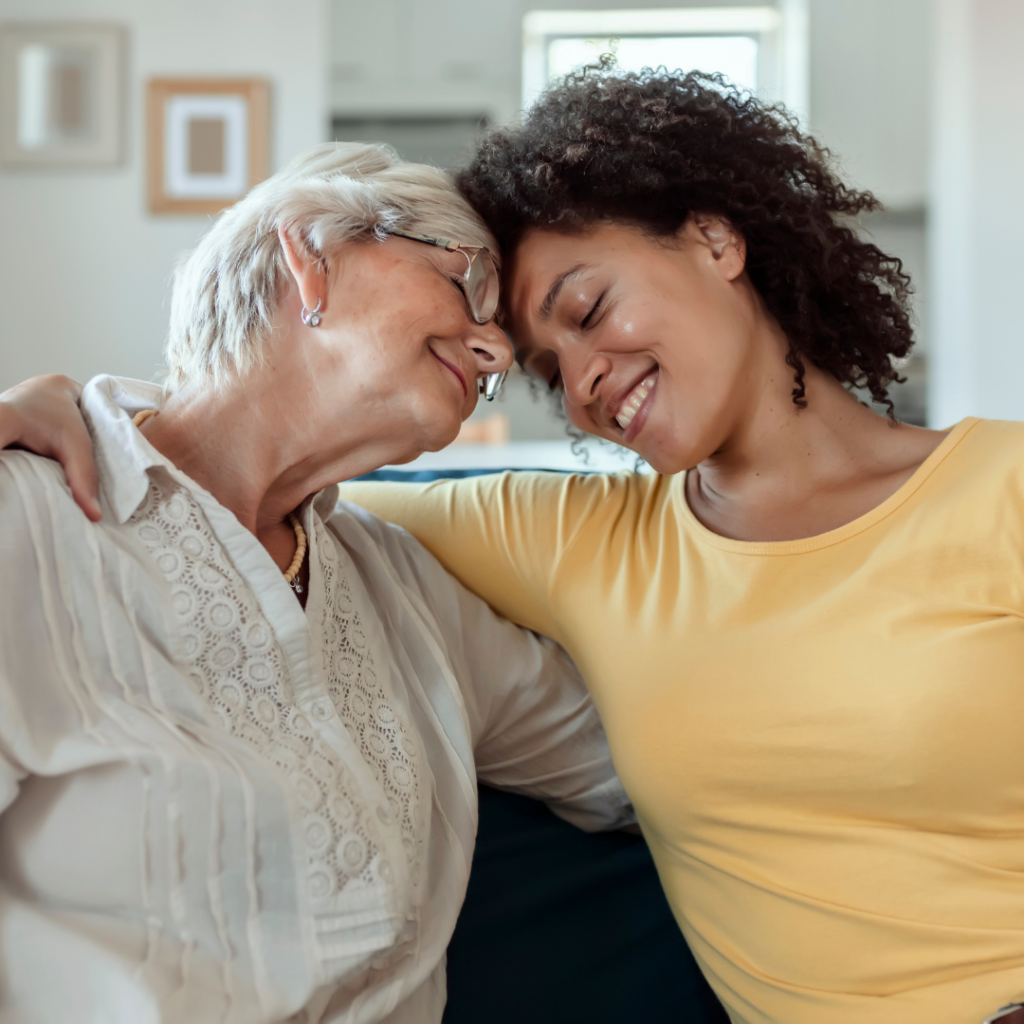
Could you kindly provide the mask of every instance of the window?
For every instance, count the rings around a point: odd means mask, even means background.
[[[712,68],[725,74],[734,84],[751,91],[757,89],[758,40],[748,36],[665,36],[661,37],[628,37],[621,39],[586,39],[575,37],[554,38],[549,41],[547,49],[547,67],[549,78],[560,76],[581,65],[591,62],[602,53],[613,52],[620,67],[627,71],[638,71],[642,68],[664,66],[671,69]]]
[[[619,67],[628,72],[663,65],[670,70],[720,72],[736,85],[771,101],[781,100],[802,117],[806,111],[808,50],[806,0],[781,0],[778,7],[693,8],[609,11],[531,11],[524,16],[523,103],[527,107],[551,80],[606,53],[614,53]]]

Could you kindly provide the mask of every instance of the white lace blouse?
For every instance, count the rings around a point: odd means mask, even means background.
[[[547,799],[558,813],[586,828],[618,827],[632,820],[594,709],[572,665],[556,646],[500,619],[449,576],[409,535],[324,492],[304,510],[310,542],[310,583],[305,612],[266,552],[226,509],[164,459],[131,424],[130,413],[158,403],[154,386],[105,377],[90,382],[82,399],[100,462],[104,519],[94,526],[77,510],[56,463],[17,451],[0,456],[0,1021],[20,1024],[329,1021],[426,1024],[440,1020],[445,996],[444,953],[463,899],[476,832],[476,778]]]

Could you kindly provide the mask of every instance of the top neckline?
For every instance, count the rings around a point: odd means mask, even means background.
[[[842,526],[827,532],[804,538],[786,541],[747,541],[728,538],[716,533],[701,523],[690,507],[686,498],[685,477],[683,473],[681,500],[684,518],[690,530],[705,543],[721,550],[752,555],[783,555],[804,553],[821,549],[840,543],[863,532],[883,520],[899,508],[915,493],[976,425],[982,421],[975,417],[968,417],[956,424],[903,485],[873,509]]]

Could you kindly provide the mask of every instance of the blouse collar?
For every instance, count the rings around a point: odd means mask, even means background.
[[[132,416],[145,409],[159,409],[164,399],[163,389],[158,384],[100,374],[87,383],[81,396],[81,409],[93,437],[102,492],[119,524],[124,524],[145,500],[149,485],[147,471],[153,467],[172,468],[170,463],[150,444],[132,422]],[[313,500],[314,511],[324,519],[329,517],[338,501],[338,487],[332,484],[318,493]]]
[[[149,486],[147,470],[155,466],[166,466],[167,462],[145,439],[132,422],[132,417],[142,409],[159,408],[163,400],[163,390],[159,385],[102,374],[90,380],[83,390],[80,406],[93,438],[101,489],[119,525],[125,523],[145,499]]]

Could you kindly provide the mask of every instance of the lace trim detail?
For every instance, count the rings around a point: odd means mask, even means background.
[[[409,876],[415,892],[420,882],[425,829],[422,822],[420,753],[417,745],[404,726],[378,677],[362,620],[354,602],[350,582],[340,566],[336,547],[320,519],[315,516],[314,525],[320,566],[324,577],[326,596],[322,626],[328,691],[340,717],[367,764],[371,767],[401,827],[402,839],[409,865]]]
[[[226,733],[239,738],[282,771],[297,807],[301,809],[301,828],[308,853],[308,893],[316,917],[330,916],[340,910],[337,898],[343,891],[392,888],[394,868],[381,853],[381,825],[389,832],[396,825],[391,803],[369,802],[339,754],[319,737],[316,725],[332,718],[335,712],[326,696],[312,702],[309,717],[296,703],[283,653],[251,590],[231,564],[190,493],[170,479],[154,473],[146,500],[128,521],[170,586],[172,605],[180,628],[178,656],[187,669],[197,694],[215,712]]]

